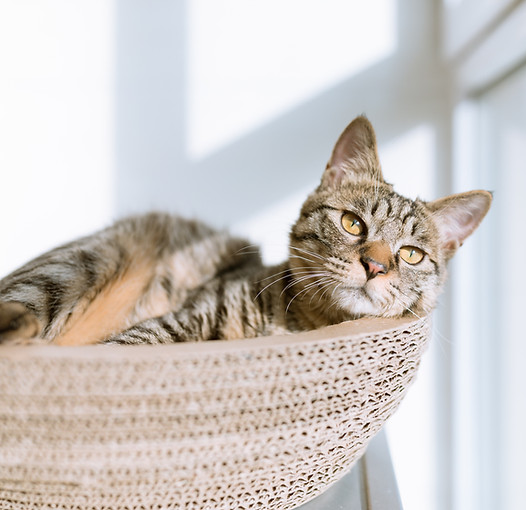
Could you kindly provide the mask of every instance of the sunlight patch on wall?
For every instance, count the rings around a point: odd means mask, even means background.
[[[73,3],[66,0],[50,0],[46,2],[0,2],[0,63],[2,70],[0,85],[0,164],[2,179],[2,198],[0,202],[0,216],[5,219],[2,224],[2,251],[0,255],[0,277],[25,261],[58,244],[87,233],[108,223],[113,213],[114,121],[114,3],[103,0]]]
[[[272,265],[285,261],[288,255],[288,243],[290,228],[298,218],[302,204],[310,193],[315,189],[319,183],[315,182],[306,186],[280,201],[269,206],[260,212],[235,224],[231,229],[233,233],[247,238],[261,248],[262,257],[265,264]]]
[[[321,2],[298,0],[268,0],[264,2],[246,2],[242,0],[192,0],[188,5],[187,54],[187,143],[189,156],[194,159],[202,158],[330,88],[392,53],[396,46],[396,0],[372,0],[368,2],[350,2],[343,0],[328,0]]]
[[[427,200],[438,198],[434,194],[435,170],[434,166],[435,156],[435,138],[432,126],[424,124],[415,128],[381,147],[379,151],[383,174],[386,181],[393,184],[396,192],[413,199],[420,198]]]

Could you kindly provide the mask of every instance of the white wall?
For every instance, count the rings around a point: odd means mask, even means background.
[[[107,223],[113,214],[115,138],[114,125],[114,85],[115,65],[114,42],[114,4],[110,1],[70,2],[66,0],[8,0],[0,3],[0,223],[1,227],[0,274],[4,274],[40,252]]]

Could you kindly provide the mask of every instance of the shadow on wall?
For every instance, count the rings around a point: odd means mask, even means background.
[[[375,125],[381,145],[424,123],[434,126],[436,140],[448,136],[444,104],[444,85],[440,68],[434,17],[434,3],[415,0],[399,0],[397,8],[397,45],[394,53],[353,76],[199,161],[193,161],[187,155],[185,125],[186,79],[185,75],[187,8],[184,2],[164,2],[146,3],[139,0],[117,0],[117,181],[116,214],[121,215],[153,208],[170,210],[200,217],[218,225],[230,224],[282,199],[311,182],[317,183],[338,134],[354,116],[365,112]],[[448,154],[439,154],[438,169],[448,164]],[[348,51],[361,51],[358,47]]]

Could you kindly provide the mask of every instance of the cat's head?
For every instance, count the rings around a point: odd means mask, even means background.
[[[290,237],[290,259],[294,280],[293,293],[315,313],[323,315],[332,322],[363,316],[395,317],[410,314],[423,315],[434,307],[446,275],[446,264],[466,238],[477,228],[490,207],[492,195],[485,191],[475,191],[454,195],[431,202],[407,199],[394,191],[392,186],[384,181],[378,156],[375,132],[366,117],[358,117],[347,127],[338,140],[319,186],[308,198],[302,208],[300,217],[292,229]]]

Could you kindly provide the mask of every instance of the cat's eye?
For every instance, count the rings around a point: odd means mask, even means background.
[[[424,251],[416,247],[410,246],[405,246],[400,248],[399,252],[400,258],[409,264],[417,264],[423,260],[425,253]]]
[[[355,214],[350,212],[347,212],[343,214],[341,221],[343,228],[349,233],[354,236],[358,236],[362,235],[365,231],[365,226],[362,220]]]

